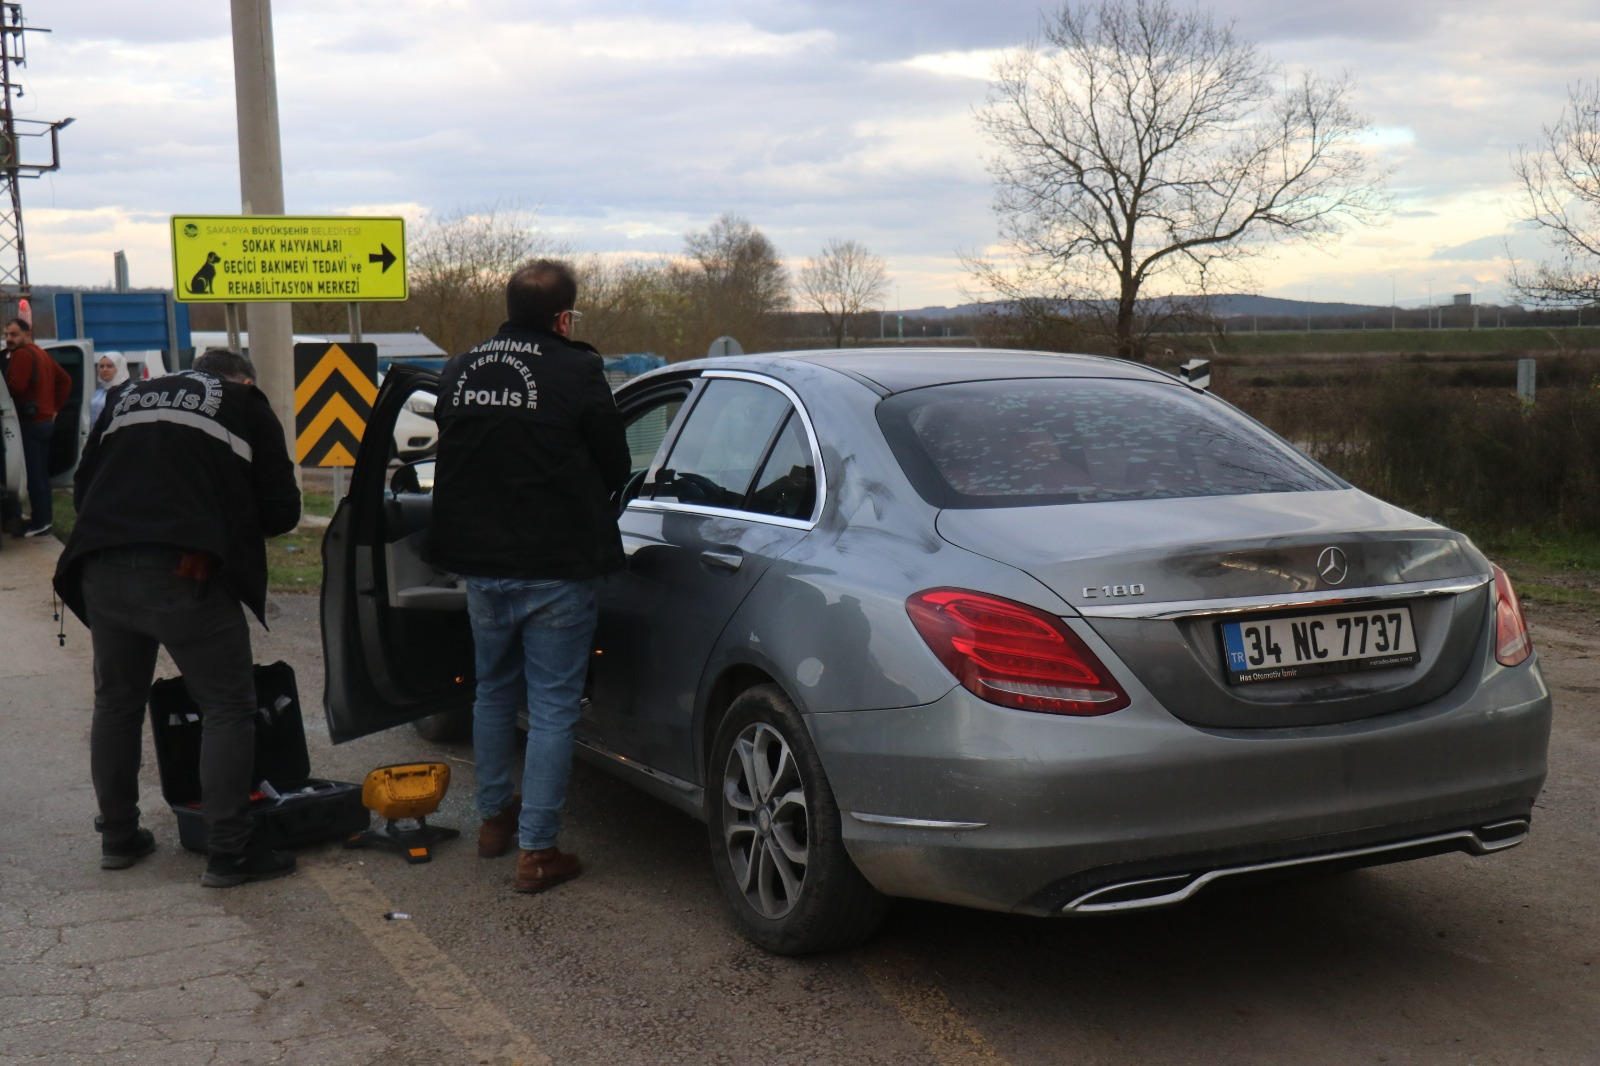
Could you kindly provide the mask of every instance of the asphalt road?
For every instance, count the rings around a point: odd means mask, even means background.
[[[181,850],[147,764],[147,818],[162,848],[130,872],[97,869],[86,767],[87,633],[69,621],[67,648],[57,648],[48,602],[18,557],[32,546],[0,553],[1,802],[0,868],[0,1062],[280,1063],[937,1064],[1357,1063],[1588,1064],[1600,1062],[1600,790],[1600,662],[1592,619],[1535,614],[1535,639],[1558,702],[1551,775],[1529,844],[1486,860],[1451,855],[1400,866],[1213,892],[1179,908],[1137,916],[1050,922],[904,901],[865,947],[821,958],[777,959],[749,946],[734,930],[713,885],[703,827],[581,764],[576,771],[562,845],[582,854],[588,871],[574,882],[533,898],[508,891],[513,861],[475,858],[470,746],[426,744],[406,729],[331,748],[320,720],[321,654],[314,597],[276,597],[271,634],[257,634],[257,660],[287,659],[299,672],[315,773],[355,782],[379,764],[430,757],[450,761],[455,784],[434,821],[466,830],[428,865],[408,866],[394,855],[324,846],[303,852],[295,877],[221,892],[197,887],[202,860]]]

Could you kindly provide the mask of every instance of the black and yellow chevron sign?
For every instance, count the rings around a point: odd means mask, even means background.
[[[370,343],[303,343],[294,346],[297,461],[301,466],[352,467],[376,396],[377,347]]]

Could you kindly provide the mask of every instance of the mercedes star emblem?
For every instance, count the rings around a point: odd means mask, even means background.
[[[1328,585],[1340,585],[1348,576],[1348,562],[1344,551],[1337,547],[1328,547],[1321,552],[1317,560],[1317,570],[1320,578]]]

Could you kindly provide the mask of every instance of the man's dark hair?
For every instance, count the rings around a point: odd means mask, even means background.
[[[239,382],[254,382],[257,378],[256,370],[249,359],[237,352],[227,348],[211,348],[195,359],[193,365],[195,371],[228,380]]]
[[[31,335],[32,331],[31,323],[19,317],[8,320],[6,325],[14,325],[23,331]]]
[[[576,301],[577,284],[570,267],[562,261],[542,258],[529,261],[513,272],[507,284],[506,293],[507,317],[514,324],[549,329],[558,315],[573,308]]]

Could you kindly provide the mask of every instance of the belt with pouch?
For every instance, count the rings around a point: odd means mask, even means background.
[[[93,555],[94,559],[103,564],[120,568],[157,570],[203,581],[213,577],[218,560],[209,553],[183,550],[168,545],[123,545],[102,549]]]

